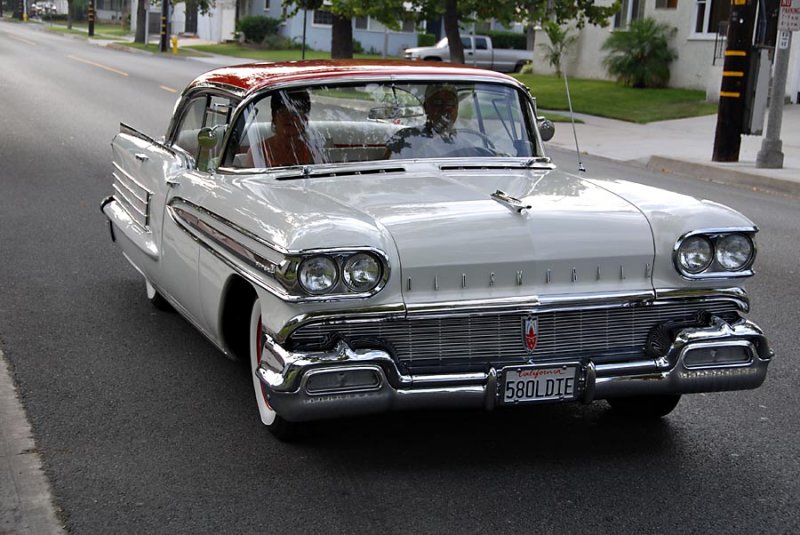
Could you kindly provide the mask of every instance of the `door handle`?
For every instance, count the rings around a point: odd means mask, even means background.
[[[149,158],[146,154],[142,153],[135,153],[135,155],[134,155],[136,159],[142,162],[149,160]]]

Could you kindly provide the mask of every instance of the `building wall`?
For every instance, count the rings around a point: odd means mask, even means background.
[[[722,72],[722,59],[717,59],[714,66],[715,34],[694,34],[696,1],[692,0],[678,0],[677,9],[656,9],[654,0],[644,0],[643,16],[648,16],[675,27],[677,31],[671,43],[678,56],[671,66],[671,75],[669,86],[694,89],[705,90],[710,100],[718,100]],[[579,32],[579,38],[572,50],[564,59],[562,67],[569,76],[598,79],[610,79],[603,66],[602,61],[606,54],[601,48],[603,43],[613,30],[611,26],[604,28],[588,25]],[[792,47],[791,63],[787,85],[787,94],[793,102],[797,102],[800,79],[800,36],[795,34]],[[553,69],[546,63],[540,44],[549,42],[544,31],[536,31],[537,46],[534,55],[534,71],[540,73],[552,73]],[[597,5],[611,5],[610,0],[599,0]]]
[[[234,39],[235,25],[235,0],[216,0],[214,7],[205,15],[198,13],[197,37],[208,41],[221,42]],[[185,28],[185,2],[181,2],[175,6],[171,14],[171,34],[178,34],[183,32]],[[153,38],[153,20],[160,21],[160,5],[150,7],[149,15],[151,32],[149,37]],[[131,30],[135,33],[137,24],[136,13],[138,2],[148,0],[131,0]]]

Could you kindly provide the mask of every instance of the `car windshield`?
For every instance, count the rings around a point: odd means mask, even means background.
[[[525,95],[516,88],[500,84],[469,82],[387,83],[311,86],[283,89],[266,93],[245,105],[235,122],[224,158],[224,166],[237,169],[279,167],[328,163],[345,163],[392,159],[533,157],[539,155],[530,109]]]

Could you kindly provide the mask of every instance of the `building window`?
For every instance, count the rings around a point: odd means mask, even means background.
[[[365,16],[359,16],[355,18],[355,29],[362,30],[369,30],[369,17]]]
[[[730,13],[730,3],[723,0],[696,0],[696,4],[694,30],[694,34],[715,34],[719,33],[721,24],[727,25]]]
[[[315,10],[313,18],[313,24],[316,25],[332,26],[333,20],[333,14],[329,11],[324,10]]]
[[[266,12],[270,10],[270,0],[265,0],[264,11]]]
[[[644,2],[640,0],[622,0],[620,11],[614,16],[614,29],[626,29],[632,21],[642,18],[643,12]]]
[[[678,0],[657,0],[655,5],[656,9],[677,9]]]

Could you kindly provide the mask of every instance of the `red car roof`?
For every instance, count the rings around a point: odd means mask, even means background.
[[[427,75],[432,76],[473,78],[477,76],[505,81],[517,82],[511,77],[497,72],[438,62],[430,62],[394,60],[313,60],[270,63],[253,63],[215,69],[200,76],[190,83],[189,88],[199,85],[210,84],[222,84],[247,92],[258,90],[287,83],[325,79],[332,80],[374,76],[378,75],[423,76]]]

